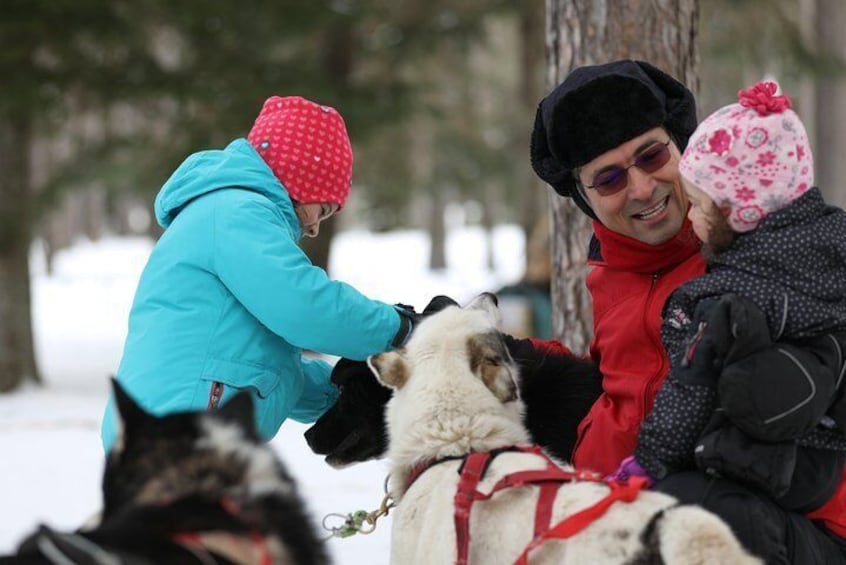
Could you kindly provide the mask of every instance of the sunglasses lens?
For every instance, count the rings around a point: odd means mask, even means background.
[[[666,164],[670,158],[670,151],[667,145],[659,143],[647,149],[636,157],[634,164],[643,171],[649,173],[655,172]]]
[[[606,196],[614,194],[625,188],[628,181],[628,172],[622,168],[612,168],[604,171],[596,176],[593,180],[593,188],[602,196]]]

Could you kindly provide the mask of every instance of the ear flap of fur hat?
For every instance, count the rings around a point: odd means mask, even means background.
[[[623,60],[601,65],[581,67],[572,71],[561,84],[542,100],[539,106],[531,139],[531,162],[536,173],[562,196],[573,197],[582,210],[594,216],[576,189],[573,170],[609,150],[655,127],[663,126],[673,135],[681,150],[696,127],[696,110],[692,93],[680,82],[648,63],[628,60]]]

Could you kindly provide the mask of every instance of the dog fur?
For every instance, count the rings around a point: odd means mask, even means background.
[[[121,433],[107,459],[103,479],[104,507],[99,525],[71,534],[57,532],[43,526],[22,543],[16,556],[0,559],[0,564],[75,563],[105,564],[110,562],[187,564],[204,563],[259,564],[264,556],[279,565],[316,565],[328,563],[325,547],[318,537],[293,480],[270,447],[260,441],[255,431],[252,398],[244,392],[217,410],[205,412],[185,412],[156,417],[141,409],[115,380],[114,391],[121,420]]]
[[[395,390],[386,411],[389,434],[388,455],[391,467],[391,491],[398,503],[393,519],[392,562],[406,565],[455,562],[456,538],[453,517],[453,502],[461,460],[447,460],[430,467],[409,487],[410,471],[421,462],[459,456],[530,442],[521,420],[522,404],[517,397],[517,368],[496,329],[499,313],[490,295],[483,295],[463,309],[450,307],[421,323],[405,348],[371,357],[369,362],[381,383]],[[698,507],[676,507],[674,498],[655,492],[642,492],[633,503],[615,503],[608,512],[570,540],[550,540],[532,553],[532,563],[580,564],[584,563],[751,564],[760,562],[746,554],[723,521]],[[470,517],[470,562],[488,564],[513,563],[531,539],[538,489],[533,485],[504,490],[487,501],[476,502]],[[562,485],[554,502],[552,524],[602,499],[610,489],[602,483],[576,482]],[[494,459],[478,489],[485,492],[503,475],[519,470],[544,468],[545,460],[531,453],[505,452]]]
[[[520,368],[518,383],[520,396],[524,405],[523,422],[533,441],[564,462],[569,460],[577,438],[577,427],[601,393],[601,377],[595,364],[589,360],[566,355],[540,355],[528,341],[516,339],[503,335],[508,350]],[[314,453],[326,456],[326,462],[336,468],[384,456],[387,446],[387,435],[384,415],[385,407],[392,394],[391,390],[380,385],[365,363],[341,358],[333,371],[332,378],[340,390],[339,398],[333,406],[306,431],[305,438]],[[438,296],[433,302],[439,309],[457,303],[438,300]],[[431,304],[426,308],[429,314],[434,312]]]

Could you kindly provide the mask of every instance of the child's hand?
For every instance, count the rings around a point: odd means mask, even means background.
[[[626,482],[631,477],[641,477],[647,480],[647,486],[651,488],[654,485],[655,481],[639,463],[634,456],[629,456],[623,460],[617,470],[612,474],[606,477],[606,481]]]

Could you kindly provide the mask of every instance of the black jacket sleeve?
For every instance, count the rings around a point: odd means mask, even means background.
[[[715,315],[718,303],[713,300],[699,302],[695,310],[692,322],[678,352],[670,355],[676,360],[673,369],[656,396],[652,411],[648,415],[639,431],[635,457],[638,463],[655,479],[662,479],[670,473],[694,467],[693,455],[696,444],[716,407],[716,385],[720,366],[710,321]]]
[[[719,401],[727,417],[750,437],[769,442],[777,442],[797,439],[816,427],[828,412],[841,421],[837,423],[841,430],[846,430],[843,414],[846,410],[839,409],[844,369],[844,346],[846,334],[826,335],[793,343],[778,343],[724,366],[718,385]]]
[[[715,387],[702,384],[689,383],[679,379],[676,374],[671,374],[662,386],[657,395],[652,410],[643,423],[639,432],[637,446],[634,454],[637,461],[653,478],[660,480],[668,475],[682,470],[694,468],[694,451],[701,433],[708,423],[716,404],[716,392]]]

